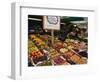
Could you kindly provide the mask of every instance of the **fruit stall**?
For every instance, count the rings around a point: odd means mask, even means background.
[[[88,58],[88,50],[87,29],[87,23],[82,24],[78,22],[77,23],[77,24],[72,21],[84,21],[84,18],[86,21],[86,18],[80,17],[60,17],[61,22],[60,25],[60,30],[56,30],[55,29],[53,38],[54,40],[54,45],[52,45],[52,40],[51,30],[43,29],[43,16],[39,16],[31,15],[29,16],[28,17],[28,28],[29,26],[28,33],[28,66],[51,66],[60,65],[70,65],[83,64],[87,64]],[[35,20],[31,20],[29,19],[33,17]],[[36,19],[39,19],[38,22]],[[82,25],[84,26],[81,26]]]

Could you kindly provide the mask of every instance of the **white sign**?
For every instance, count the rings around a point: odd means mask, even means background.
[[[43,19],[44,23],[43,21],[44,25],[43,23],[44,26],[44,29],[49,29],[60,30],[60,17],[58,16],[44,16],[44,21]]]

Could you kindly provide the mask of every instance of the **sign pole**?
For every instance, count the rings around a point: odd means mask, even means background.
[[[54,30],[52,28],[51,32],[51,36],[52,38],[51,37],[52,46],[54,46]]]

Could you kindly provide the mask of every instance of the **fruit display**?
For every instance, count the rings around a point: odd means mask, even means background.
[[[85,58],[86,59],[82,58],[81,58],[78,63],[81,64],[86,64],[87,63],[87,59]]]
[[[77,55],[73,55],[71,58],[70,56],[70,60],[75,63],[77,64],[80,60],[80,57]]]
[[[45,47],[50,46],[51,46],[51,36],[46,34],[47,35],[38,35],[39,38],[44,42],[45,42]]]
[[[73,49],[82,50],[87,50],[87,46],[85,42],[81,42],[77,40],[71,39],[66,39],[63,45],[69,49]]]
[[[73,51],[69,50],[65,52],[64,55],[68,58],[72,57],[75,53]]]
[[[46,38],[47,39],[51,39],[49,35],[48,36],[46,35],[36,35],[34,34],[33,36],[33,34],[29,36],[28,45],[28,50],[29,56],[31,56],[33,60],[31,61],[35,63],[35,65],[40,66],[56,65],[75,64],[85,64],[87,63],[87,59],[82,58],[85,57],[86,57],[85,54],[87,52],[81,50],[86,50],[87,46],[84,42],[80,42],[76,40],[71,39],[67,39],[63,42],[57,39],[55,39],[55,42],[54,47],[50,46],[48,43],[49,40],[47,42]],[[29,63],[30,65],[30,62]]]
[[[49,52],[49,54],[48,54],[50,58],[54,58],[56,56],[61,55],[54,49],[50,49]]]
[[[68,51],[69,50],[65,48],[61,48],[60,51],[62,53],[64,53]]]
[[[38,63],[42,58],[42,61],[45,60],[44,56],[41,52],[33,42],[33,41],[29,39],[28,42],[28,48],[29,60],[32,65],[33,65],[34,62],[35,64]],[[36,37],[34,36],[33,36],[31,37]],[[44,59],[43,60],[43,58],[44,58]]]
[[[42,56],[43,56],[41,52],[39,51],[33,51],[31,54],[32,57],[34,58],[38,58]]]
[[[63,57],[64,56],[57,56],[53,58],[53,61],[55,65],[64,65],[69,63],[67,62],[66,61]]]
[[[29,35],[29,36],[32,41],[35,37],[36,39],[36,36],[32,34],[33,35]]]
[[[55,48],[58,49],[62,48],[63,46],[63,45],[61,41],[55,41]]]
[[[37,48],[32,46],[33,47],[28,48],[28,53],[30,54],[34,51],[38,51],[38,49]]]
[[[28,53],[30,54],[34,51],[38,51],[38,49],[31,40],[28,40]]]
[[[76,50],[78,48],[79,50],[79,44],[77,40],[70,39],[66,39],[64,44],[62,44],[68,48],[71,49],[75,48]],[[67,45],[68,46],[66,46],[66,45]]]
[[[34,35],[30,35],[31,40],[35,42],[35,44],[37,44],[39,46],[45,45],[45,41],[44,43],[41,39]]]
[[[85,57],[86,58],[87,54],[86,53],[86,57],[85,54],[86,52],[85,50],[87,49],[87,45],[83,42],[79,42],[78,40],[70,39],[66,39],[63,43],[60,39],[59,41],[57,37],[55,40],[55,43],[53,48],[52,46],[48,44],[49,42],[50,38],[51,39],[50,35],[46,36],[48,35],[37,35],[33,34],[29,36],[28,45],[28,50],[29,56],[33,57],[32,58],[32,62],[36,63],[35,64],[35,65],[40,66],[56,65],[75,64],[85,64],[87,63],[87,59],[84,59],[83,57]],[[45,40],[48,39],[49,39],[49,40]],[[83,50],[85,51],[82,51]],[[30,65],[30,62],[29,63]]]
[[[50,41],[51,40],[51,36],[49,35],[39,35],[39,36],[42,40],[46,42],[46,41]]]

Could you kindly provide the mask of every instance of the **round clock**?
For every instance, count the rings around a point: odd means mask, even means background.
[[[58,17],[56,16],[48,16],[46,17],[48,22],[51,24],[55,24],[55,26],[58,22]]]

